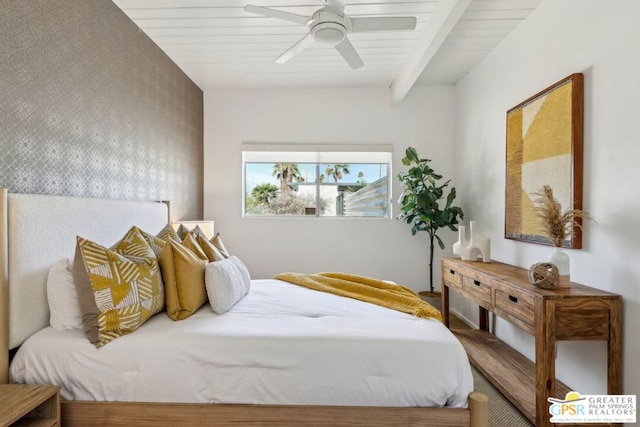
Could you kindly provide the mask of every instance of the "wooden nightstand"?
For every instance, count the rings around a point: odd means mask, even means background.
[[[49,427],[60,426],[60,402],[59,393],[60,387],[56,386],[32,385],[0,384],[0,426],[28,426]]]

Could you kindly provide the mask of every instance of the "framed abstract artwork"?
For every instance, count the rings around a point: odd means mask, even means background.
[[[563,211],[570,208],[582,210],[583,100],[583,75],[579,73],[571,75],[540,92],[511,109],[507,112],[506,163],[505,238],[527,242],[551,245],[550,239],[542,234],[540,222],[534,206],[535,193],[545,185],[550,186]],[[582,236],[580,227],[574,227],[567,240],[563,241],[563,247],[578,249],[582,247]]]

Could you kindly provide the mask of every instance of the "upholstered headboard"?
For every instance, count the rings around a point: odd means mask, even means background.
[[[114,200],[27,194],[6,194],[6,190],[2,189],[3,195],[2,224],[7,233],[0,233],[5,237],[4,276],[8,276],[8,285],[4,282],[4,292],[8,292],[7,307],[0,307],[0,313],[8,314],[8,331],[0,331],[0,337],[8,333],[8,349],[15,348],[35,332],[49,325],[49,313],[46,292],[46,280],[50,267],[61,258],[73,259],[78,235],[108,246],[117,242],[131,226],[136,225],[153,233],[160,231],[168,222],[168,206],[163,203]]]

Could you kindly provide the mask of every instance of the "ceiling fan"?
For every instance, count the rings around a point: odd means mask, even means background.
[[[335,47],[340,54],[352,69],[358,69],[364,65],[359,55],[347,37],[348,33],[380,31],[409,30],[415,29],[417,20],[415,17],[357,17],[351,18],[344,14],[345,0],[320,0],[325,6],[320,8],[309,17],[269,8],[252,5],[248,5],[243,9],[247,12],[305,25],[309,28],[309,33],[281,55],[274,62],[283,64],[314,43]]]

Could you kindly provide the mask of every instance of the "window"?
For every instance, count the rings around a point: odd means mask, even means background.
[[[390,182],[391,146],[270,144],[244,143],[243,148],[243,213],[245,217],[270,216],[345,217],[367,217],[390,218]]]

